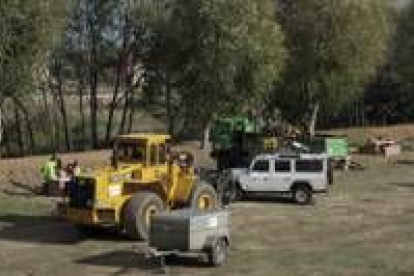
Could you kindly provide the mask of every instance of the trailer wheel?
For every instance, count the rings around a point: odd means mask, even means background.
[[[214,188],[210,185],[203,182],[202,182],[195,184],[195,185],[193,189],[190,201],[190,204],[191,208],[201,210],[213,210],[217,208],[218,206],[218,197],[216,192]]]
[[[207,253],[208,255],[208,260],[210,265],[215,266],[219,266],[223,264],[226,261],[228,252],[228,245],[225,239],[223,238],[218,238],[213,244]]]
[[[293,199],[297,204],[302,205],[309,205],[311,202],[312,204],[312,195],[313,197],[312,191],[307,185],[303,184],[297,184],[293,189]]]
[[[127,202],[123,212],[123,225],[128,236],[134,239],[146,240],[148,239],[151,217],[156,214],[163,211],[164,207],[163,201],[157,194],[150,192],[142,192],[135,195]]]
[[[241,201],[245,199],[247,195],[247,193],[241,189],[240,184],[236,183],[234,186],[234,201]]]

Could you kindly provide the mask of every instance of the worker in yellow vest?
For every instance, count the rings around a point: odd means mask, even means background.
[[[52,182],[57,181],[58,177],[57,172],[57,158],[55,154],[51,156],[51,158],[41,167],[40,171],[43,179],[42,190],[43,194],[47,194],[50,186]]]

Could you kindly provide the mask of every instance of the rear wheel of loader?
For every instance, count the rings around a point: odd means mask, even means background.
[[[84,237],[92,237],[96,235],[102,230],[97,227],[86,225],[75,225],[75,227],[78,233],[82,235]]]
[[[148,240],[151,217],[156,214],[164,210],[164,205],[162,200],[157,194],[150,192],[143,192],[135,195],[128,201],[124,209],[123,220],[123,224],[126,231],[127,235],[134,239]]]
[[[193,190],[192,195],[190,200],[190,204],[191,208],[201,210],[213,210],[217,208],[218,206],[218,199],[217,194],[215,190],[211,185],[202,182],[196,184]]]

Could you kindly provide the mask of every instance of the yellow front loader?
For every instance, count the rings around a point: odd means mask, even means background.
[[[80,175],[68,184],[68,199],[66,204],[60,208],[66,218],[80,229],[84,230],[94,227],[116,226],[119,230],[125,232],[131,237],[137,239],[147,239],[151,216],[161,211],[187,207],[202,209],[215,209],[218,205],[218,200],[216,192],[213,186],[201,181],[195,176],[192,156],[188,153],[171,153],[168,144],[170,137],[166,135],[150,134],[131,134],[117,137],[114,144],[111,166]]]

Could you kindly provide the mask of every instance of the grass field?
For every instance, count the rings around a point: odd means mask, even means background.
[[[256,199],[231,205],[232,241],[230,256],[227,265],[216,269],[205,267],[195,259],[184,259],[168,264],[167,275],[374,275],[414,275],[414,153],[405,153],[396,159],[388,161],[380,157],[358,156],[357,160],[366,166],[365,170],[358,171],[336,172],[335,183],[328,195],[318,197],[313,206],[301,207],[281,199]],[[31,180],[35,181],[36,166],[43,158],[0,161],[3,177],[0,196],[0,275],[153,275],[158,272],[143,256],[146,245],[130,241],[113,233],[107,232],[92,238],[81,236],[71,226],[53,216],[54,206],[53,200],[35,196],[30,193]],[[107,151],[75,156],[87,164],[97,165],[105,160]],[[10,178],[18,178],[21,183],[9,183]],[[4,178],[5,170],[10,174]],[[204,156],[201,163],[207,162]],[[25,166],[29,169],[23,174]]]

